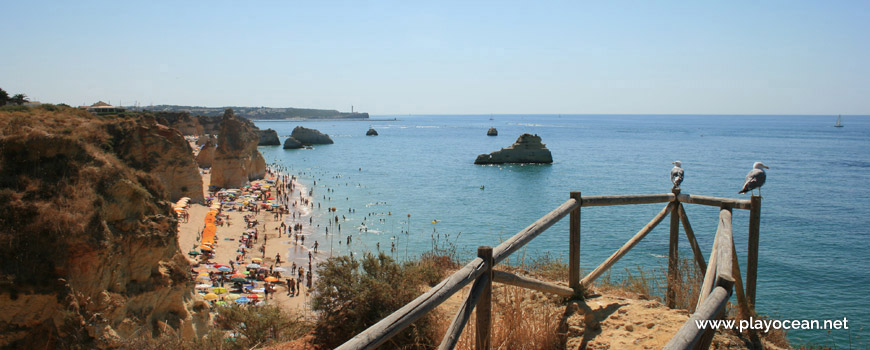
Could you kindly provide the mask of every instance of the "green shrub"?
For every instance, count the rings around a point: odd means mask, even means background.
[[[243,306],[235,305],[227,307],[221,307],[217,309],[218,313],[215,320],[218,327],[236,334],[234,344],[245,349],[284,342],[300,338],[310,330],[310,324],[298,315],[287,313],[277,306],[273,305],[257,306]]]
[[[312,303],[312,308],[321,315],[315,328],[316,341],[327,348],[333,348],[343,343],[414,299],[424,291],[426,285],[439,281],[442,276],[432,265],[419,262],[400,264],[383,253],[378,255],[366,254],[361,262],[347,256],[333,257],[318,265],[319,279],[315,287]],[[437,315],[429,313],[382,346],[383,349],[430,349],[440,341],[433,326]]]

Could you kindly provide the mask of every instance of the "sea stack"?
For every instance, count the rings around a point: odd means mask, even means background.
[[[492,153],[479,155],[474,163],[477,164],[494,164],[517,163],[540,163],[549,164],[553,162],[551,153],[541,141],[541,137],[527,133],[521,135],[514,144],[508,147]]]
[[[271,129],[267,129],[265,130],[258,130],[259,140],[258,146],[269,146],[282,145],[275,130]]]
[[[366,136],[377,136],[379,135],[377,131],[375,129],[371,128],[366,132]]]
[[[265,160],[257,149],[259,138],[255,125],[247,119],[236,117],[231,109],[227,109],[224,116],[221,120],[218,136],[218,143],[212,164],[211,179],[211,185],[221,188],[240,188],[249,181],[263,178],[265,174]]]
[[[284,140],[283,149],[300,149],[304,147],[303,144],[291,136]]]
[[[298,126],[291,132],[291,137],[299,142],[304,146],[319,144],[334,144],[333,140],[327,135],[315,129],[311,129],[300,126]]]
[[[498,132],[496,128],[492,127],[487,131],[487,136],[497,136],[498,134]]]

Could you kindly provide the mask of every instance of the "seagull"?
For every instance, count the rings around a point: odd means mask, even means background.
[[[742,194],[748,192],[752,195],[751,190],[758,189],[759,193],[759,196],[761,196],[761,187],[765,184],[766,178],[766,172],[762,169],[769,169],[769,167],[760,162],[755,162],[751,171],[747,175],[745,179],[745,183],[742,189],[739,193]]]
[[[670,177],[673,184],[674,184],[673,189],[679,189],[680,185],[684,178],[684,171],[681,167],[681,161],[676,161],[671,164],[675,164],[670,173]]]

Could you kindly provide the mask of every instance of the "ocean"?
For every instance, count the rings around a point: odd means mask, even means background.
[[[788,332],[793,343],[832,343],[861,342],[862,328],[870,324],[870,294],[864,293],[870,280],[868,245],[870,217],[870,117],[843,117],[844,128],[833,128],[837,116],[625,115],[433,115],[425,116],[375,116],[366,121],[255,121],[259,129],[275,128],[282,142],[298,124],[330,134],[336,144],[286,151],[279,146],[260,146],[265,161],[288,167],[305,184],[311,187],[320,206],[315,213],[321,250],[335,255],[380,250],[402,260],[432,249],[434,243],[455,253],[461,262],[472,259],[479,245],[497,245],[569,199],[569,191],[581,191],[583,195],[649,194],[669,192],[671,162],[681,160],[685,171],[682,193],[749,199],[749,194],[737,195],[752,164],[759,160],[770,167],[763,191],[757,298],[757,312],[779,319],[849,320],[850,330],[797,330]],[[582,209],[581,266],[587,273],[607,258],[663,208],[665,203]],[[521,133],[538,134],[553,154],[553,165],[473,165],[474,157],[511,145]],[[612,268],[614,276],[639,266],[645,269],[667,268],[668,225],[666,220]],[[543,257],[568,259],[568,221],[566,217],[516,254],[515,262]],[[709,255],[718,220],[718,208],[687,204],[685,208],[705,257]],[[745,275],[748,211],[734,210],[734,236],[742,271]],[[693,255],[682,232],[679,253],[686,258]],[[371,125],[381,136],[363,136]],[[500,136],[485,136],[489,127],[497,128]],[[346,241],[348,235],[354,236],[349,250]]]

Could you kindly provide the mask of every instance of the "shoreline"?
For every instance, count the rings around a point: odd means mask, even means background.
[[[237,206],[221,204],[221,214],[224,224],[216,226],[214,253],[213,258],[207,259],[187,254],[199,248],[205,219],[211,207],[201,204],[191,204],[187,210],[189,217],[186,221],[180,221],[178,227],[178,244],[191,265],[191,273],[196,282],[200,296],[206,296],[211,291],[221,291],[215,288],[204,288],[203,284],[211,284],[208,280],[200,279],[199,274],[206,272],[220,274],[215,265],[230,265],[239,255],[239,242],[248,228],[244,219],[245,215],[253,215],[258,238],[247,251],[242,263],[235,263],[235,270],[225,274],[244,271],[244,267],[256,258],[262,259],[261,267],[283,268],[277,282],[273,283],[274,292],[266,296],[265,292],[249,293],[258,295],[257,304],[262,302],[279,306],[286,311],[295,311],[307,317],[312,316],[309,305],[310,293],[305,276],[299,282],[299,290],[291,296],[285,281],[289,276],[298,280],[298,273],[291,274],[293,264],[307,272],[329,257],[321,248],[315,254],[313,246],[317,241],[315,233],[317,227],[314,221],[313,198],[307,195],[311,190],[298,182],[293,175],[282,173],[274,166],[268,166],[265,179],[250,181],[251,185],[269,186],[274,192],[274,202],[286,211],[276,219],[275,212],[263,210],[256,214],[247,210],[239,211]],[[291,179],[293,190],[278,195],[275,184],[285,185],[278,180],[282,178]],[[208,190],[210,173],[202,171],[202,176],[206,197],[218,199]],[[280,230],[282,222],[290,229],[295,224],[302,224],[302,230],[295,233],[291,230]],[[218,298],[210,301],[232,302],[227,297],[230,293],[217,293]],[[257,281],[254,290],[263,290],[265,282]],[[312,289],[317,280],[317,275],[312,271]],[[276,263],[276,257],[280,253],[281,263]],[[233,285],[224,279],[224,286]],[[220,285],[218,276],[215,286]],[[292,239],[297,234],[300,240]],[[264,246],[265,252],[259,250]]]

